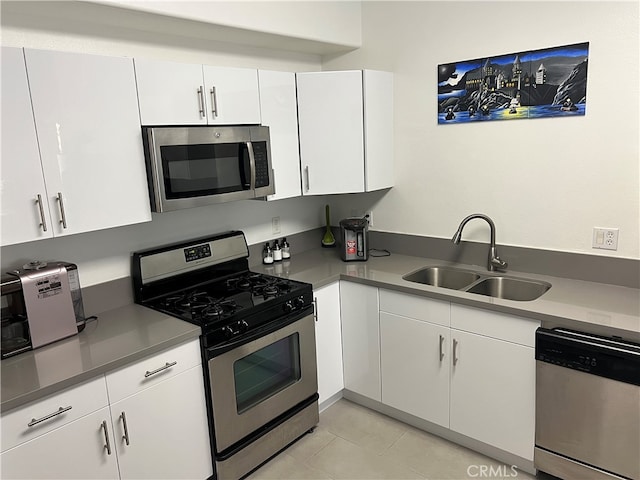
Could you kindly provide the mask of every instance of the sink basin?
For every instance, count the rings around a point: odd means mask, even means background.
[[[435,266],[424,268],[403,276],[404,280],[427,285],[458,290],[463,288],[480,279],[480,275],[474,272],[450,267],[439,267]]]
[[[465,290],[468,292],[498,298],[517,301],[530,301],[538,298],[552,287],[550,283],[506,277],[497,276],[495,277],[488,277]]]

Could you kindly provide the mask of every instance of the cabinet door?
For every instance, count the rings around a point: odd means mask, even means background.
[[[135,58],[135,68],[141,125],[194,125],[207,123],[206,106],[206,95],[201,64],[191,64]]]
[[[1,244],[6,245],[52,237],[53,232],[39,152],[23,53],[23,49],[2,47],[1,54],[1,162],[2,182],[0,206],[0,215],[2,219]]]
[[[205,65],[203,68],[207,99],[207,115],[209,124],[261,124],[260,105],[257,70],[242,68],[216,67]]]
[[[365,181],[366,192],[392,187],[394,183],[394,153],[393,80],[393,74],[389,72],[363,70],[364,125],[365,131],[364,135],[366,156]]]
[[[452,345],[453,343],[451,377],[450,428],[453,430],[527,459],[533,460],[535,414],[535,357],[533,348],[466,332],[451,329]]]
[[[340,287],[341,318],[342,324],[344,375],[345,389],[349,390],[375,400],[381,401],[379,316],[378,305],[378,288],[350,282],[341,282]]]
[[[317,305],[316,340],[319,403],[323,402],[344,389],[342,349],[340,299],[339,282],[336,283],[314,290]]]
[[[78,233],[137,223],[151,220],[141,136],[133,65],[131,59],[38,50],[25,50],[26,62],[37,132],[49,199],[52,209],[54,236]]]
[[[380,311],[381,378],[382,382],[382,402],[402,411],[445,427],[449,427],[449,328]]]
[[[301,196],[301,185],[296,94],[295,74],[291,72],[282,72],[259,70],[260,105],[262,124],[270,128],[270,144],[272,160],[272,166],[275,172],[275,195],[268,195],[268,200],[273,200]]]
[[[113,433],[108,406],[95,412],[4,452],[0,457],[1,463],[1,478],[6,479],[119,479]],[[108,442],[110,451],[106,448]]]
[[[297,74],[298,109],[301,165],[303,170],[303,195],[310,195],[364,192],[364,140],[362,71],[343,71],[341,72],[307,72]]]
[[[114,425],[115,438],[113,442],[118,455],[120,474],[123,480],[136,478],[165,479],[200,479],[209,478],[213,473],[208,425],[205,402],[202,366],[198,365],[185,372],[178,374],[141,392],[126,398],[111,405],[111,413]]]

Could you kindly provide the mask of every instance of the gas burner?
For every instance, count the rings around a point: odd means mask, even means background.
[[[239,307],[234,300],[227,300],[225,301],[219,301],[211,304],[204,309],[201,313],[202,318],[206,320],[216,320],[223,317],[223,316],[235,313]]]
[[[266,296],[273,296],[277,295],[278,291],[278,287],[275,285],[266,285],[262,290],[263,294]]]

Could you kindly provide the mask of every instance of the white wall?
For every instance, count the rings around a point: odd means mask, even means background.
[[[94,3],[99,3],[177,17],[220,25],[319,41],[335,43],[359,47],[361,43],[360,1],[308,1],[204,1],[200,0],[196,1],[104,0],[93,0]]]
[[[366,209],[366,201],[374,202],[374,230],[451,238],[462,218],[473,212],[485,212],[497,222],[497,243],[536,248],[635,258],[640,258],[639,162],[639,2],[508,2],[396,1],[362,3],[363,47],[356,52],[325,59],[323,70],[369,67],[395,72],[395,150],[396,186],[384,196],[372,195],[353,200],[338,215],[348,215],[352,209]],[[449,125],[437,125],[437,64],[581,42],[590,42],[586,117],[557,118]],[[591,249],[593,226],[620,228],[619,250],[615,252]],[[488,231],[485,222],[474,221],[465,230],[463,238],[488,242]]]

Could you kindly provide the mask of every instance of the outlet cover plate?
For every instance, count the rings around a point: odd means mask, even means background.
[[[619,228],[612,228],[594,227],[593,232],[593,236],[592,247],[596,249],[617,250],[618,246],[618,242]]]

